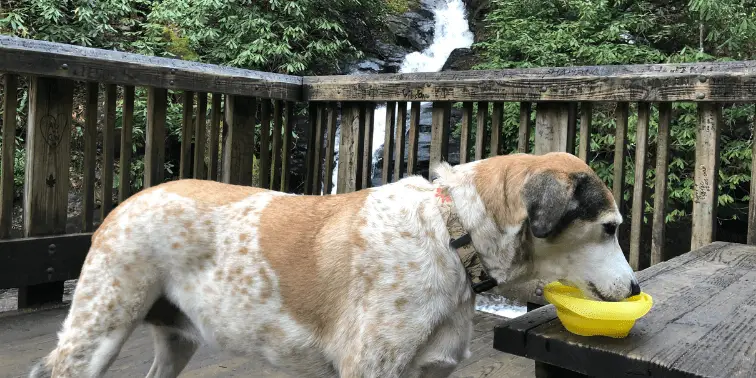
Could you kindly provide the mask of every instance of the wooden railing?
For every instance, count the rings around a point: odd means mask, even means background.
[[[672,102],[697,102],[699,117],[696,147],[691,249],[715,241],[719,136],[722,120],[722,102],[756,102],[756,62],[614,66],[356,76],[296,77],[0,36],[0,69],[4,74],[2,168],[0,192],[0,240],[0,265],[0,289],[19,287],[19,308],[61,299],[62,281],[77,278],[95,225],[95,171],[98,143],[102,152],[100,220],[111,210],[114,186],[120,203],[132,193],[130,170],[135,87],[147,88],[146,135],[143,188],[165,181],[165,132],[169,93],[180,93],[183,105],[179,170],[174,178],[192,177],[245,185],[253,184],[253,160],[257,159],[257,186],[293,192],[290,174],[297,167],[306,173],[297,192],[308,194],[355,191],[372,185],[372,147],[377,105],[385,108],[385,133],[380,182],[387,183],[421,171],[419,154],[422,104],[431,102],[429,165],[449,159],[450,141],[459,145],[459,163],[504,153],[503,125],[505,103],[520,103],[517,151],[539,154],[551,151],[568,151],[589,159],[592,112],[597,103],[616,103],[615,166],[612,192],[620,203],[623,197],[630,103],[637,103],[635,182],[642,182],[647,167],[656,166],[650,251],[643,249],[643,206],[634,206],[630,212],[629,261],[635,269],[664,260],[664,225]],[[74,88],[84,88],[83,207],[81,233],[65,235],[68,205],[71,122]],[[19,77],[28,77],[28,119],[23,198],[23,238],[10,238],[14,185],[13,166]],[[307,114],[305,166],[295,167],[292,158],[297,108]],[[647,161],[651,106],[658,106],[659,116],[656,162]],[[98,98],[101,84],[104,90],[103,140],[97,141]],[[117,119],[121,119],[118,185],[113,186]],[[459,140],[451,138],[452,113],[457,103],[461,120]],[[632,203],[643,203],[650,195],[646,185],[634,185]],[[756,242],[754,198],[750,201],[748,243]],[[337,182],[332,182],[337,129],[340,125]],[[122,117],[116,116],[119,97]],[[483,132],[490,120],[490,132]]]

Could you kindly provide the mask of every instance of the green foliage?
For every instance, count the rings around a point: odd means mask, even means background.
[[[756,51],[756,0],[692,0],[685,2],[582,0],[493,0],[485,22],[484,38],[475,46],[485,60],[480,69],[679,62],[753,59]],[[748,186],[750,178],[753,114],[753,106],[725,104],[721,143],[721,170],[719,176],[719,191],[720,217],[743,218],[747,214]],[[673,122],[671,129],[670,163],[668,167],[668,197],[667,221],[672,222],[689,215],[692,203],[697,113],[696,104],[678,103],[673,106]],[[599,105],[594,108],[590,164],[608,185],[613,185],[613,159],[616,128],[613,105]],[[627,189],[624,194],[626,200],[631,200],[634,181],[636,113],[632,106],[628,132],[628,147],[625,159]],[[653,189],[659,112],[654,108],[649,133],[649,158],[645,184]],[[505,151],[515,151],[518,113],[517,106],[506,106],[504,131]],[[650,202],[644,206],[649,215],[652,209]]]

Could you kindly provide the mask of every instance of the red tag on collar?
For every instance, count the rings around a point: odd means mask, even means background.
[[[436,193],[435,196],[439,198],[440,198],[442,203],[451,202],[452,200],[450,196],[451,195],[448,195],[447,191],[439,187],[439,188],[436,189]]]

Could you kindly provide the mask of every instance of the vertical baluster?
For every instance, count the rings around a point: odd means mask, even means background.
[[[327,145],[325,157],[325,165],[324,190],[325,194],[331,194],[334,184],[332,180],[333,178],[334,163],[336,135],[337,121],[337,110],[336,103],[331,102],[326,105],[326,125]]]
[[[121,134],[120,157],[119,162],[120,166],[119,175],[119,203],[123,203],[132,194],[131,179],[131,169],[132,147],[135,91],[134,86],[124,86],[124,93],[122,113],[122,127]]]
[[[262,99],[260,109],[261,128],[260,129],[260,149],[259,174],[259,186],[266,189],[270,189],[271,163],[270,136],[271,134],[272,104],[270,99]]]
[[[391,182],[392,170],[392,155],[394,151],[394,134],[395,122],[396,102],[390,102],[392,101],[386,103],[386,114],[384,136],[383,155],[382,178],[382,184],[387,184]]]
[[[631,230],[629,260],[631,267],[635,270],[640,270],[649,258],[647,254],[641,255],[641,243],[643,235],[643,219],[644,215],[646,194],[645,175],[647,167],[646,163],[646,159],[648,152],[648,130],[651,110],[649,102],[642,102],[638,104],[638,118],[636,134],[636,141],[633,196],[631,222]]]
[[[433,177],[433,170],[440,162],[448,160],[448,150],[450,127],[450,120],[451,102],[433,102],[432,117],[431,142],[430,151],[430,167],[429,177]]]
[[[363,104],[363,110],[365,119],[364,126],[364,137],[362,165],[361,174],[362,172],[360,189],[365,189],[372,186],[372,154],[374,125],[374,117],[375,103],[367,102]]]
[[[616,130],[615,135],[615,148],[613,170],[613,181],[612,192],[617,205],[621,213],[625,216],[625,202],[624,197],[625,175],[625,158],[627,142],[627,134],[629,110],[629,104],[625,102],[617,103],[615,113]],[[620,237],[625,232],[627,223],[624,223],[617,231]]]
[[[528,102],[520,102],[520,119],[519,123],[518,144],[518,153],[527,153],[529,149],[529,140],[531,132],[532,125],[531,118],[532,107],[532,103]]]
[[[197,179],[205,179],[206,175],[205,162],[205,153],[206,131],[207,126],[206,122],[207,104],[207,93],[203,92],[197,92],[197,112],[195,124],[195,147],[194,156],[193,177]]]
[[[665,238],[665,218],[667,195],[667,187],[669,152],[669,145],[670,129],[672,114],[672,103],[660,103],[659,108],[659,120],[657,142],[657,156],[655,173],[654,198],[654,208],[651,251],[651,260],[650,264],[654,265],[665,260],[664,252]]]
[[[209,163],[208,166],[208,177],[210,180],[217,181],[218,179],[219,149],[220,125],[223,118],[222,115],[223,109],[221,101],[223,95],[218,93],[212,93],[212,109],[209,133],[210,133],[208,143],[209,143],[208,150]]]
[[[501,140],[502,137],[503,111],[504,104],[501,102],[494,102],[492,111],[491,120],[490,150],[489,156],[496,156],[502,154],[502,146],[503,144]]]
[[[418,154],[419,132],[420,126],[421,102],[412,102],[410,113],[410,126],[408,138],[407,165],[407,176],[416,174],[418,159]]]
[[[272,183],[270,188],[274,190],[282,190],[281,186],[282,182],[281,172],[283,155],[282,146],[282,139],[284,116],[284,104],[282,100],[276,100],[274,103],[273,113],[272,152],[272,158],[271,162],[272,170]]]
[[[394,164],[394,182],[402,179],[404,159],[405,155],[405,141],[407,126],[407,102],[401,101],[398,105],[398,114],[396,130],[396,134]]]
[[[254,152],[255,144],[254,135],[256,120],[256,99],[252,97],[228,95],[226,101],[225,123],[228,129],[223,148],[222,182],[240,185],[252,185],[253,181],[252,169],[254,161]]]
[[[580,130],[580,142],[578,150],[578,157],[585,162],[589,161],[590,146],[591,140],[592,118],[592,111],[593,107],[591,102],[583,102],[580,106],[581,113]]]
[[[485,147],[487,143],[488,135],[486,128],[488,113],[488,102],[479,102],[478,105],[477,115],[476,136],[475,160],[480,160],[486,157],[485,151]]]
[[[149,87],[148,92],[147,125],[145,149],[144,188],[148,188],[157,185],[162,182],[164,177],[165,139],[166,109],[167,111],[167,90],[162,88]]]
[[[289,192],[293,189],[290,187],[291,179],[291,158],[293,146],[293,130],[295,122],[295,118],[294,111],[295,103],[290,101],[286,101],[284,110],[285,116],[285,120],[283,134],[282,149],[281,153],[282,157],[281,174],[282,175],[281,190],[285,192]]]
[[[460,165],[470,161],[469,149],[471,142],[471,129],[473,121],[473,112],[474,102],[464,102],[462,109],[462,120],[460,134]]]
[[[695,250],[715,241],[716,235],[716,218],[718,203],[717,190],[719,166],[719,151],[720,145],[719,140],[722,121],[722,109],[720,104],[699,102],[698,107],[698,123],[695,156],[693,205],[691,250]]]
[[[569,110],[569,104],[554,102],[544,102],[538,104],[538,110],[536,114],[536,136],[535,140],[534,153],[539,155],[551,152],[566,152],[568,144]]]
[[[113,207],[113,198],[114,158],[115,124],[116,120],[117,88],[115,84],[105,84],[105,123],[103,129],[103,159],[101,176],[102,194],[101,216],[103,221]]]
[[[10,238],[12,226],[12,217],[14,190],[15,135],[16,129],[18,76],[14,74],[6,73],[3,80],[4,97],[3,102],[2,147],[2,168],[0,172],[0,239]]]
[[[95,175],[97,140],[97,125],[98,111],[99,83],[95,82],[90,82],[86,84],[86,98],[84,136],[83,174],[82,195],[82,232],[91,232],[93,228],[94,209]]]
[[[191,178],[190,172],[192,165],[192,154],[191,152],[193,121],[194,92],[185,90],[183,98],[182,121],[181,130],[182,140],[180,150],[180,160],[179,177],[182,179]]]

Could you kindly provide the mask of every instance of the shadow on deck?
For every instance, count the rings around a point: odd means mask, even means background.
[[[26,376],[32,364],[52,350],[56,341],[56,334],[68,310],[68,306],[21,314],[15,311],[0,315],[0,377],[17,378]],[[460,378],[501,378],[534,377],[534,366],[531,360],[503,353],[493,349],[493,327],[501,318],[479,312],[475,319],[475,331],[471,348],[472,356],[462,364],[453,377]],[[201,346],[180,377],[251,377],[294,378],[279,372],[265,362],[258,359],[231,356]],[[106,376],[111,377],[144,377],[151,366],[153,355],[152,338],[146,326],[139,326],[129,339]]]

